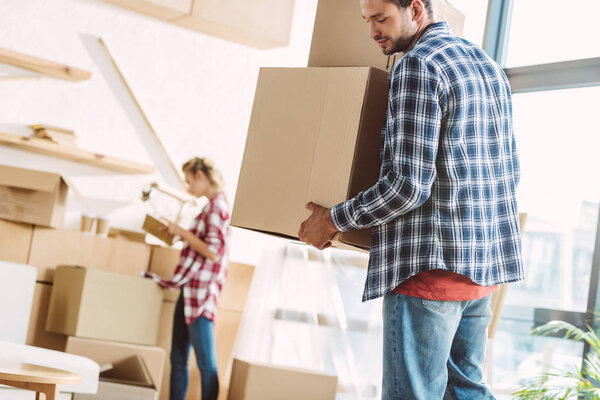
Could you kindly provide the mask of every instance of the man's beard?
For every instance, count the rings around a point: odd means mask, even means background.
[[[415,37],[410,37],[412,38],[399,38],[393,42],[391,38],[387,38],[392,44],[389,50],[384,48],[382,52],[386,55],[392,55],[401,52],[406,52],[409,48],[414,38]]]

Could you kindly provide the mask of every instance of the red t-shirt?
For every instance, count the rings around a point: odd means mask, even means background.
[[[497,285],[488,287],[478,285],[465,276],[444,270],[436,269],[420,273],[404,281],[393,290],[397,293],[431,300],[452,301],[463,301],[479,299],[484,297],[492,293],[499,288]]]

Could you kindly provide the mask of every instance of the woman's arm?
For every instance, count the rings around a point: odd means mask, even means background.
[[[205,258],[214,262],[218,261],[218,256],[209,250],[208,245],[202,240],[196,236],[189,230],[182,229],[182,232],[178,235],[191,246],[194,250],[200,254]]]
[[[172,223],[169,224],[167,229],[170,234],[179,236],[185,241],[197,252],[205,258],[214,262],[218,260],[218,256],[209,250],[208,244],[193,234],[191,231],[184,229],[176,224]]]

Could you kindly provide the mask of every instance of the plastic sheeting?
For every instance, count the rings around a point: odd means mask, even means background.
[[[339,384],[336,399],[340,400],[380,398],[382,354],[382,333],[381,300],[362,303],[361,298],[369,256],[363,253],[336,249],[328,249],[322,252],[300,243],[281,241],[281,245],[271,247],[265,254],[256,271],[240,331],[239,339],[235,354],[239,358],[279,365],[316,370],[337,375]]]

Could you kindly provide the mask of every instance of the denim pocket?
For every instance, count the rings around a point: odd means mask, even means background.
[[[449,301],[441,301],[426,299],[422,299],[422,303],[425,307],[435,311],[443,313],[447,313],[451,308],[453,304],[453,302]]]

